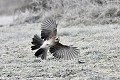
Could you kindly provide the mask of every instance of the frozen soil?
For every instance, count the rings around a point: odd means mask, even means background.
[[[34,34],[39,34],[40,36],[40,24],[23,24],[25,25],[13,26],[6,26],[0,27],[0,80],[120,80],[120,25],[116,24],[106,25],[86,26],[73,26],[65,28],[63,28],[60,26],[58,26],[58,34],[60,37],[61,43],[63,43],[69,45],[73,45],[77,47],[80,51],[80,55],[76,59],[72,60],[58,60],[52,57],[52,55],[48,54],[48,59],[46,60],[41,60],[40,58],[36,58],[34,55],[35,51],[31,51],[30,46],[31,48],[31,41]]]

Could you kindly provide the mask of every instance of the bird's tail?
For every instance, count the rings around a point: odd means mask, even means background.
[[[35,54],[36,57],[39,57],[40,55],[41,59],[46,59],[47,53],[47,49],[45,48],[40,48]]]
[[[37,34],[33,36],[35,37],[32,38],[32,42],[30,42],[34,45],[32,47],[31,45],[31,50],[35,50],[39,48],[40,48],[40,47],[43,43],[44,42]]]

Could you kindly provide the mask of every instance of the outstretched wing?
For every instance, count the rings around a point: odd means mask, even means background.
[[[36,33],[32,39],[32,42],[30,42],[34,45],[32,47],[31,45],[31,50],[35,50],[39,48],[40,48],[40,47],[43,43],[43,41]]]
[[[56,38],[57,30],[57,26],[56,21],[49,17],[48,17],[44,19],[41,25],[41,38],[45,40],[47,39],[47,40],[51,38]]]
[[[60,44],[62,43],[57,42],[55,45],[50,48],[50,52],[53,53],[53,56],[60,59],[60,58],[68,60],[78,57],[79,53],[79,51],[76,47],[72,47],[64,45]]]

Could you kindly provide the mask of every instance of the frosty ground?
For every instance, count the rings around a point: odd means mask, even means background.
[[[36,58],[34,55],[35,51],[31,51],[31,43],[32,37],[36,34],[40,35],[40,23],[35,23],[37,24],[27,24],[11,26],[6,26],[0,27],[0,80],[120,80],[120,25],[118,24],[105,25],[87,26],[82,25],[72,26],[65,28],[61,26],[58,26],[58,34],[60,37],[60,42],[69,45],[77,46],[80,51],[79,57],[73,60],[58,60],[53,58],[51,54],[48,54],[48,59],[46,60],[41,60],[40,58]]]

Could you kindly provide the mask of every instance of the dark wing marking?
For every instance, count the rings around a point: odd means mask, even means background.
[[[60,58],[68,60],[72,59],[76,57],[78,57],[79,53],[79,51],[76,47],[72,47],[64,45],[60,44],[62,43],[56,42],[56,44],[54,46],[50,47],[50,52],[53,53],[53,56],[60,59]]]
[[[48,40],[50,38],[55,38],[57,33],[57,26],[56,21],[49,17],[48,17],[44,19],[41,25],[41,38],[45,40],[47,39]]]
[[[31,50],[35,50],[39,48],[40,48],[40,47],[43,43],[43,41],[37,34],[33,36],[35,37],[32,38],[32,42],[30,42],[34,45],[32,47],[31,45]]]
[[[40,55],[41,59],[46,59],[47,53],[47,49],[45,48],[40,48],[35,54],[36,57],[39,57]]]

